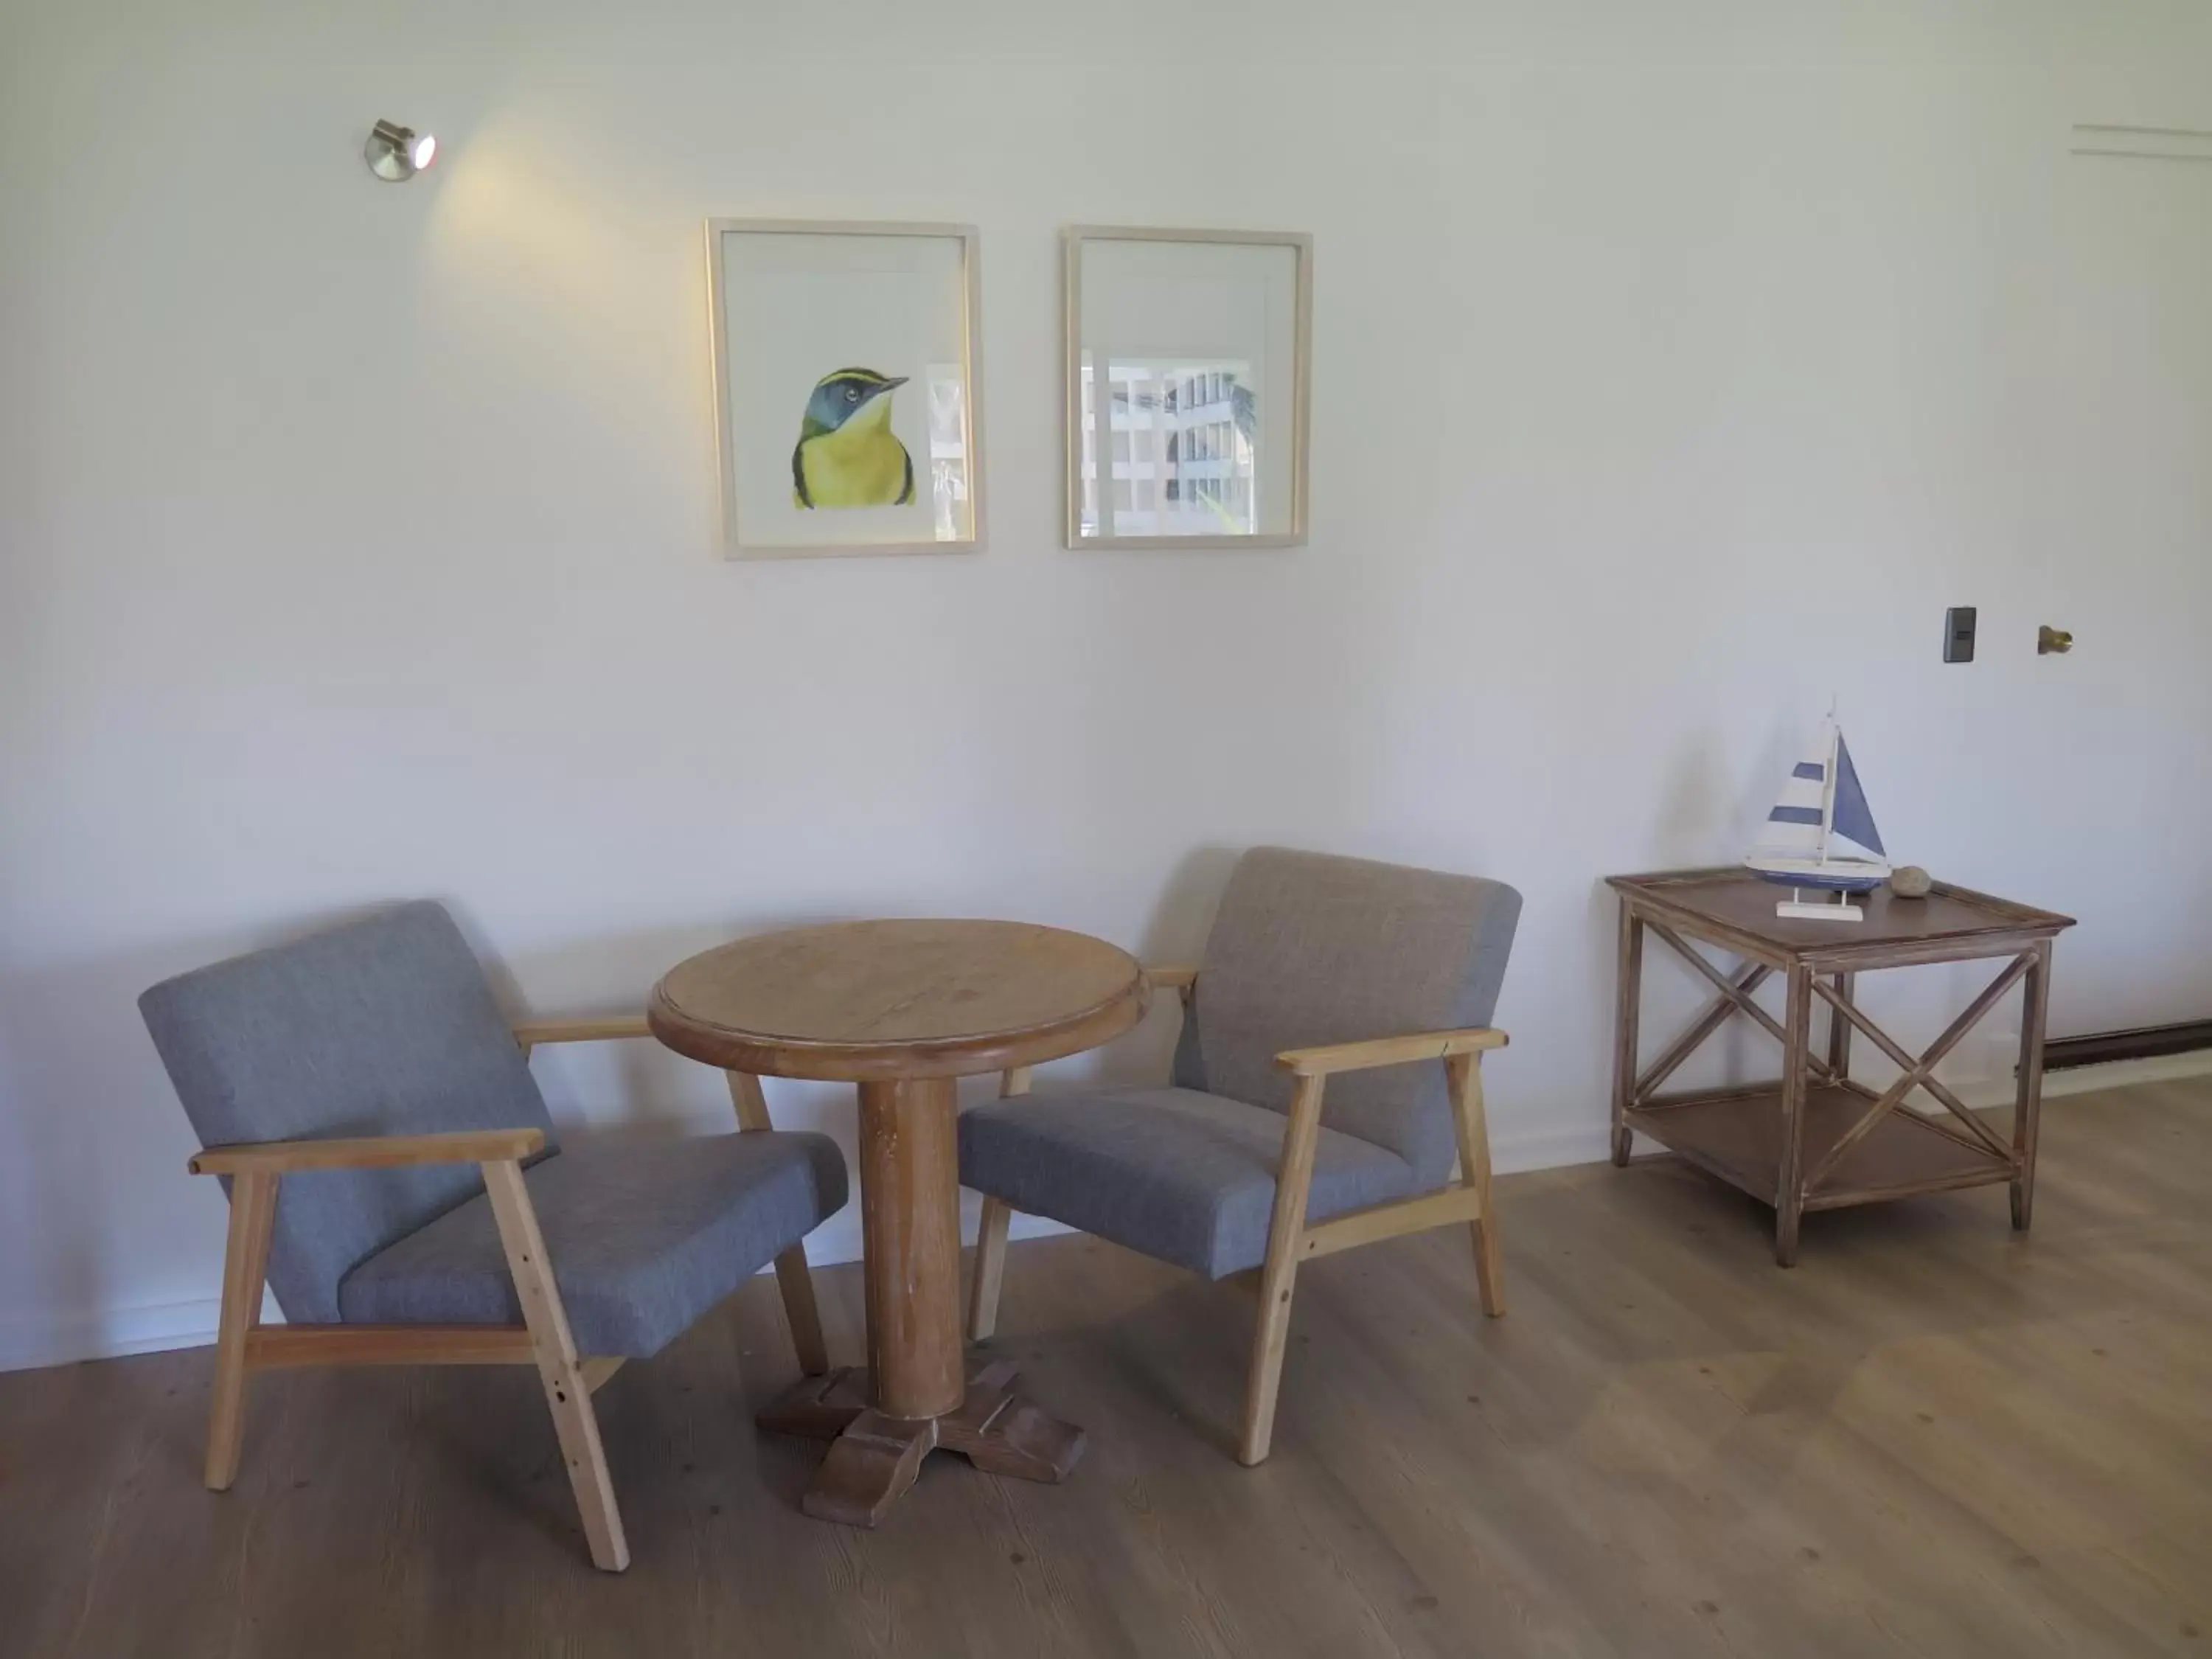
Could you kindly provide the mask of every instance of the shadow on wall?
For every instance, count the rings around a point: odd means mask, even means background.
[[[544,1018],[641,1012],[653,982],[680,959],[734,939],[785,928],[884,914],[883,909],[752,915],[712,924],[643,930],[592,939],[499,961],[458,908],[456,912],[506,1009]],[[701,1130],[726,1127],[730,1108],[720,1074],[645,1041],[542,1049],[532,1062],[563,1133],[617,1134],[653,1132],[678,1125]],[[1133,951],[1146,963],[1196,961],[1238,851],[1211,847],[1188,855],[1173,874]],[[1155,1081],[1164,1074],[1175,1023],[1155,1011],[1138,1030],[1102,1050],[1068,1058],[1042,1069],[1045,1080]],[[821,1128],[853,1152],[854,1105],[850,1085],[771,1079],[767,1085],[777,1127]],[[587,1006],[558,998],[558,986],[635,984],[635,999]],[[963,1100],[971,1102],[996,1093],[994,1075],[964,1080]],[[612,1098],[623,1103],[616,1117],[597,1104]],[[535,1000],[522,992],[525,984],[543,988]]]
[[[725,922],[602,936],[500,963],[492,957],[464,915],[460,918],[505,1007],[541,1017],[639,1012],[653,981],[684,957],[742,936],[884,912],[858,910],[845,914],[757,915]],[[647,1042],[541,1050],[534,1063],[558,1121],[588,1133],[624,1133],[678,1123],[709,1128],[722,1127],[730,1108],[720,1074]],[[1240,848],[1210,847],[1193,851],[1175,868],[1132,951],[1147,965],[1196,962]],[[1176,1021],[1156,1008],[1139,1028],[1106,1048],[1040,1067],[1046,1086],[1052,1081],[1157,1082],[1164,1074]],[[768,1085],[778,1126],[819,1127],[835,1134],[852,1151],[853,1101],[849,1085],[770,1079]],[[637,986],[634,1002],[591,1006],[529,999],[520,987],[611,983]],[[611,1095],[627,1103],[619,1120],[599,1117],[583,1103]],[[966,1079],[963,1100],[985,1098],[996,1091],[993,1075]]]
[[[43,1363],[197,1334],[219,1282],[225,1206],[218,1184],[189,1177],[184,1164],[198,1146],[135,1006],[147,987],[188,969],[337,927],[386,908],[380,902],[321,911],[276,926],[224,932],[30,974],[0,975],[0,1078],[9,1088],[0,1123],[0,1163],[15,1190],[8,1211],[12,1247],[0,1272],[0,1364]],[[514,1018],[640,1012],[653,981],[683,957],[742,935],[843,918],[816,913],[763,914],[603,935],[505,957],[497,953],[465,903],[445,897],[505,1009]],[[563,1139],[716,1132],[732,1127],[724,1077],[645,1040],[541,1048],[532,1064]],[[1149,964],[1196,962],[1239,849],[1207,846],[1180,861],[1145,925],[1137,955]],[[1105,1049],[1052,1063],[1041,1085],[1158,1081],[1167,1076],[1176,1025],[1174,998],[1166,998],[1138,1030]],[[854,1155],[854,1109],[849,1086],[771,1079],[769,1094],[778,1127],[823,1129]],[[967,1079],[964,1099],[989,1097],[994,1079]],[[613,1001],[597,993],[612,983],[633,988]],[[562,988],[589,987],[595,994],[565,998]]]
[[[1199,962],[1223,892],[1242,849],[1206,846],[1185,855],[1171,873],[1133,951],[1146,966],[1191,965]],[[1075,1057],[1061,1064],[1058,1075],[1080,1076],[1106,1085],[1158,1085],[1169,1078],[1180,1018],[1179,1000],[1174,994],[1159,994],[1143,1023],[1133,1032],[1092,1055]]]
[[[0,971],[0,1170],[6,1170],[0,1247],[0,1369],[161,1345],[168,1336],[199,1338],[219,1283],[226,1209],[219,1184],[188,1176],[184,1165],[198,1146],[137,1012],[137,997],[150,985],[198,967],[341,926],[387,908],[384,902],[316,911],[273,926],[207,934],[30,972]],[[798,915],[619,934],[507,963],[493,951],[467,906],[445,897],[509,1016],[641,1011],[653,977],[681,957],[738,934],[822,918]],[[562,1135],[728,1127],[731,1109],[722,1078],[643,1041],[602,1045],[608,1081],[580,1105],[551,1051],[535,1065]],[[538,977],[608,982],[608,963],[638,963],[636,994],[618,1009],[535,1006],[520,988]]]
[[[137,996],[160,980],[243,951],[283,943],[374,913],[380,905],[333,909],[279,928],[232,932],[23,972],[0,972],[0,1056],[5,1056],[5,1095],[0,1097],[0,1160],[17,1188],[0,1214],[0,1368],[160,1344],[168,1309],[197,1330],[201,1303],[216,1292],[224,1230],[224,1200],[217,1183],[188,1176],[184,1164],[198,1146],[137,1012]]]

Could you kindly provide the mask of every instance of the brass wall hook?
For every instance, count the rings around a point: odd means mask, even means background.
[[[2070,631],[2058,629],[2046,624],[2039,626],[2037,650],[2039,654],[2065,653],[2071,650],[2074,636]]]

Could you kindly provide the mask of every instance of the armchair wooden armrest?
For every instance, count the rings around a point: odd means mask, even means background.
[[[1276,1056],[1275,1065],[1300,1077],[1324,1077],[1339,1073],[1479,1053],[1507,1046],[1510,1040],[1506,1033],[1492,1028],[1469,1028],[1371,1039],[1284,1051]]]
[[[1468,1224],[1471,1231],[1481,1306],[1493,1318],[1504,1311],[1494,1221],[1490,1206],[1491,1161],[1480,1073],[1480,1054],[1507,1044],[1507,1034],[1487,1027],[1425,1032],[1283,1051],[1275,1063],[1298,1079],[1288,1111],[1267,1252],[1260,1277],[1261,1310],[1238,1455],[1248,1466],[1262,1461],[1268,1452],[1295,1278],[1302,1261],[1400,1235],[1445,1224]],[[1443,1062],[1460,1156],[1459,1178],[1437,1191],[1345,1212],[1310,1225],[1307,1214],[1327,1079],[1338,1073],[1431,1060]]]
[[[523,1021],[514,1023],[511,1028],[514,1039],[526,1054],[536,1046],[552,1043],[618,1040],[649,1036],[650,1031],[645,1014]]]
[[[544,1149],[544,1133],[532,1127],[354,1139],[301,1139],[234,1145],[206,1149],[188,1160],[188,1171],[201,1175],[274,1176],[300,1171],[349,1169],[388,1169],[447,1163],[516,1160]]]

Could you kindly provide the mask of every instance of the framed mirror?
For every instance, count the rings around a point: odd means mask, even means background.
[[[1066,329],[1066,543],[1070,549],[1261,548],[1301,545],[1306,538],[1310,386],[1311,237],[1298,234],[1075,226],[1064,233]]]

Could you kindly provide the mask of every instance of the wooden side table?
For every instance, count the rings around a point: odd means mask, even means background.
[[[1085,1434],[1012,1395],[1013,1367],[1002,1360],[968,1376],[959,1318],[959,1229],[956,1080],[962,1074],[1011,1072],[1094,1047],[1133,1026],[1146,1009],[1150,986],[1135,958],[1104,941],[1057,929],[992,921],[878,921],[802,928],[742,940],[680,963],[655,987],[647,1012],[652,1031],[675,1052],[731,1072],[751,1090],[759,1074],[856,1082],[860,1097],[860,1154],[869,1366],[808,1379],[761,1413],[762,1426],[834,1442],[802,1504],[809,1515],[872,1527],[915,1480],[927,1452],[942,1446],[992,1473],[1045,1481],[1064,1480],[1081,1453]]]
[[[1778,888],[1738,867],[1608,877],[1621,902],[1613,1124],[1613,1161],[1626,1165],[1633,1133],[1642,1133],[1729,1183],[1775,1206],[1777,1261],[1795,1265],[1802,1212],[1998,1182],[2009,1182],[2013,1226],[2024,1231],[2031,1221],[2052,940],[2073,919],[1941,883],[1923,900],[1898,899],[1885,888],[1863,896],[1864,920],[1858,924],[1781,920],[1774,911]],[[1854,1002],[1855,976],[1875,969],[1982,959],[2002,960],[2002,971],[1927,1050],[1915,1057],[1877,1027]],[[1934,1066],[2018,984],[2025,987],[2014,1125],[2008,1145],[1932,1074]],[[1715,986],[1715,1000],[1646,1065],[1640,1063],[1639,1017],[1645,935],[1656,935]],[[1781,1079],[1729,1088],[1661,1093],[1664,1082],[1734,1015],[1743,1014],[1783,1044]],[[1849,1076],[1854,1029],[1903,1069],[1900,1078],[1880,1091]],[[1785,976],[1785,1013],[1778,1023],[1752,995],[1773,974]],[[1810,1024],[1816,1000],[1830,1007],[1826,1054],[1814,1050]],[[1692,948],[1692,941],[1718,946],[1741,959],[1725,972]],[[1943,1109],[1933,1115],[1905,1103],[1920,1089]]]

